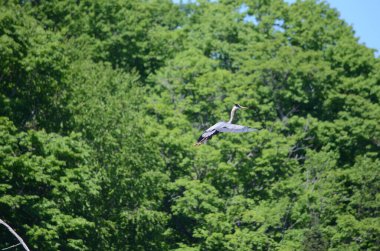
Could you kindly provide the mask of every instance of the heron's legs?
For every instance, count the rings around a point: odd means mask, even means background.
[[[200,146],[203,142],[207,141],[208,137],[203,138],[201,141],[195,143],[194,146]]]

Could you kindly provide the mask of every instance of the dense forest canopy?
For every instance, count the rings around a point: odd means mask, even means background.
[[[32,250],[171,250],[175,251],[232,250],[377,250],[380,245],[380,178],[380,63],[373,50],[359,43],[352,28],[325,1],[307,0],[290,4],[282,0],[190,1],[175,3],[168,0],[69,0],[0,0],[0,218],[12,226]],[[253,108],[237,114],[237,122],[261,130],[248,134],[220,134],[201,148],[192,146],[201,132],[218,121],[226,120],[234,102]],[[7,248],[19,242],[1,225],[0,248]]]

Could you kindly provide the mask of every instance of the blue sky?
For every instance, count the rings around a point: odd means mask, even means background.
[[[345,20],[348,24],[352,26],[355,31],[356,37],[359,37],[359,42],[366,45],[367,47],[372,48],[377,50],[376,56],[380,55],[380,0],[325,0],[331,7],[337,9],[340,14],[340,17]],[[288,2],[296,2],[293,0],[285,0]]]

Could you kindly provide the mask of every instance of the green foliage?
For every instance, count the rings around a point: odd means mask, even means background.
[[[95,224],[91,220],[91,209],[90,204],[91,198],[99,195],[99,187],[91,177],[93,168],[86,163],[90,157],[90,149],[79,139],[79,135],[73,134],[68,137],[63,137],[56,134],[48,134],[43,131],[18,132],[12,123],[6,117],[0,117],[0,138],[1,188],[0,197],[1,217],[7,219],[7,221],[22,224],[16,226],[23,229],[22,234],[27,237],[27,242],[35,249],[53,250],[58,249],[87,250],[91,240],[91,236],[95,230]],[[12,245],[3,233],[1,245]]]
[[[70,1],[65,3],[55,0],[53,1],[43,1],[36,4],[32,1],[25,1],[24,5],[30,14],[34,16],[46,26],[52,29],[58,29],[63,35],[88,44],[92,47],[86,49],[93,60],[110,62],[114,66],[121,67],[130,70],[136,69],[143,77],[154,71],[163,64],[165,59],[171,56],[180,46],[176,42],[178,36],[176,30],[182,18],[182,14],[176,5],[167,0],[157,0],[148,2],[135,0],[131,1],[110,0],[82,1]]]
[[[327,242],[324,238],[322,233],[321,232],[318,228],[313,226],[310,230],[306,231],[305,232],[305,236],[303,244],[303,250],[310,250],[322,251],[327,250]]]
[[[380,230],[379,214],[380,92],[380,63],[372,51],[359,43],[352,28],[339,18],[339,13],[322,1],[306,0],[288,4],[281,0],[200,1],[176,4],[166,0],[138,1],[105,0],[87,1],[0,1],[0,218],[11,224],[33,250],[174,250],[178,251],[235,250],[378,250]],[[191,146],[202,131],[220,120],[226,121],[233,103],[239,103],[252,109],[238,112],[234,122],[261,129],[257,132],[243,134],[219,134],[207,144],[197,148]],[[1,248],[9,247],[17,241],[7,233],[0,232]]]
[[[63,107],[61,101],[65,97],[66,85],[63,81],[64,76],[67,66],[67,57],[65,51],[65,47],[61,42],[63,38],[58,34],[44,29],[32,18],[24,13],[19,6],[12,5],[8,8],[0,5],[0,28],[1,68],[0,72],[1,80],[1,87],[0,103],[2,107],[0,115],[10,117],[18,127],[35,128],[45,128],[48,130],[55,130],[59,129],[59,125],[54,124],[54,122],[65,117],[65,107]]]

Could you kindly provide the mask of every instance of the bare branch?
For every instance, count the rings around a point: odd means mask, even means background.
[[[21,245],[21,243],[19,243],[14,245],[1,249],[3,250],[7,250],[17,246]]]
[[[25,250],[30,251],[29,249],[21,237],[6,223],[2,220],[0,218],[0,224],[2,224],[16,237],[24,248]]]

